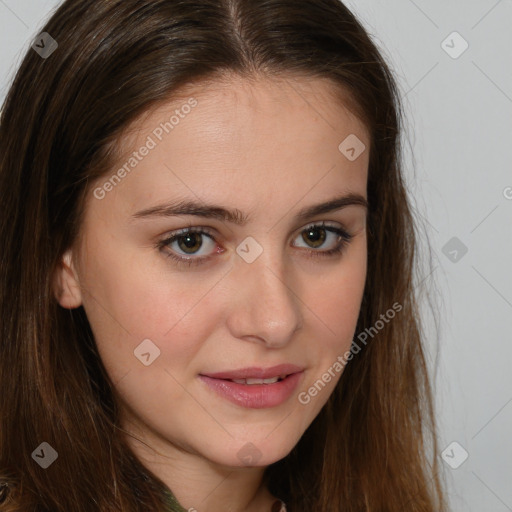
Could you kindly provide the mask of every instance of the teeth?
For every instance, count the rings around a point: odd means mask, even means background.
[[[272,384],[278,382],[279,379],[284,377],[279,377],[278,376],[274,377],[265,379],[256,378],[240,379],[232,379],[233,382],[240,384],[252,385],[255,384]]]

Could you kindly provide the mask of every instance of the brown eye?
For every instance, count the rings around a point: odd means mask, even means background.
[[[294,246],[309,249],[310,257],[332,257],[341,255],[345,248],[350,242],[353,236],[346,231],[341,227],[322,224],[311,224],[302,230],[300,239],[304,245],[296,245]]]
[[[215,241],[213,237],[206,228],[191,228],[193,227],[180,230],[169,235],[168,237],[157,244],[157,248],[165,252],[167,256],[176,261],[184,263],[188,265],[198,264],[209,258],[215,251]],[[199,253],[200,249],[203,252]]]
[[[326,238],[326,230],[319,226],[316,226],[305,229],[302,233],[302,237],[304,241],[312,246],[312,247],[317,248],[321,246],[324,242]]]
[[[193,254],[200,249],[203,244],[201,238],[201,234],[193,232],[183,235],[177,236],[176,239],[179,248],[187,254]]]

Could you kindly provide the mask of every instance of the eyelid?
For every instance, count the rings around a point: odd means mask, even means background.
[[[187,226],[187,227],[178,229],[170,232],[165,235],[163,239],[157,242],[156,246],[161,249],[164,248],[172,243],[181,236],[191,233],[195,233],[202,234],[208,236],[211,240],[215,241],[214,231],[210,228],[203,226]]]

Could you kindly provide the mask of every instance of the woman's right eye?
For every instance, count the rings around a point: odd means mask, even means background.
[[[179,264],[184,264],[189,266],[201,263],[210,258],[212,254],[200,256],[196,256],[198,251],[205,246],[204,240],[206,236],[208,240],[206,247],[210,244],[210,249],[216,246],[214,239],[210,231],[205,228],[193,228],[191,227],[180,230],[169,235],[163,240],[158,243],[158,248],[165,251],[166,256],[174,260]],[[174,253],[181,251],[182,257]]]

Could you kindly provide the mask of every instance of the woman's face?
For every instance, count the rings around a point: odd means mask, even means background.
[[[63,260],[70,265],[59,272],[59,299],[62,307],[84,306],[103,362],[122,403],[122,426],[167,458],[190,455],[228,466],[256,465],[265,466],[287,455],[325,404],[342,372],[334,363],[350,348],[360,308],[366,275],[367,250],[365,205],[356,203],[320,208],[349,194],[366,198],[369,139],[366,127],[331,96],[328,83],[318,79],[274,82],[262,79],[250,83],[234,76],[229,83],[205,87],[147,113],[122,140],[124,155],[110,173],[92,185],[78,244]],[[133,447],[148,459],[161,460],[136,441]],[[346,231],[353,239],[344,243],[336,230]],[[288,376],[279,382],[251,380]],[[165,242],[180,230],[181,237]]]

